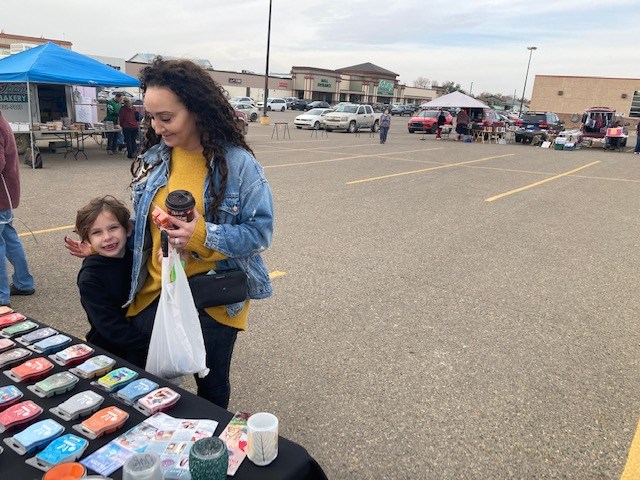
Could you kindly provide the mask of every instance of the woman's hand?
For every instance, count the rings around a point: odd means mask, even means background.
[[[195,230],[196,224],[201,215],[198,211],[194,209],[194,219],[190,222],[185,222],[173,216],[168,216],[175,227],[174,229],[167,229],[170,244],[176,248],[185,248]]]
[[[79,240],[74,240],[65,235],[65,247],[69,252],[70,254],[79,258],[85,258],[91,255],[91,246],[87,243],[83,242]]]

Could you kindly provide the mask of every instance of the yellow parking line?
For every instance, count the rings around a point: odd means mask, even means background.
[[[398,173],[352,181],[347,182],[346,184],[349,185],[379,180],[401,176],[431,171],[458,166],[460,166],[479,162],[493,159],[513,156],[515,154],[506,154],[504,155],[492,156],[470,161],[456,163],[450,164],[444,164],[434,167]]]
[[[286,272],[276,270],[269,273],[270,280],[271,279],[273,279],[286,275]]]
[[[630,448],[628,454],[627,461],[620,480],[636,480],[640,479],[640,423],[639,423]]]
[[[75,225],[66,225],[68,226],[64,226],[47,229],[40,230],[20,233],[18,235],[19,237],[26,236],[33,234],[38,234],[47,233],[65,230],[69,230],[73,231],[75,229]]]
[[[576,172],[587,168],[595,164],[600,163],[600,161],[596,161],[573,170],[530,184],[501,194],[490,197],[484,200],[487,202],[491,202],[510,195],[516,193],[532,188],[562,177],[570,175]]]

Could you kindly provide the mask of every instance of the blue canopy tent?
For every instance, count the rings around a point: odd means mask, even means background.
[[[31,151],[33,151],[33,123],[31,107],[30,83],[93,86],[108,86],[123,87],[140,85],[139,80],[86,56],[61,47],[49,42],[39,46],[0,60],[0,83],[21,83],[26,82],[27,88]]]

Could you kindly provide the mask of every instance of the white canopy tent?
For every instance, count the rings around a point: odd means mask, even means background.
[[[476,109],[481,109],[490,108],[489,106],[459,91],[456,91],[437,98],[429,102],[424,103],[419,106],[423,109],[440,108],[449,109],[453,108]]]

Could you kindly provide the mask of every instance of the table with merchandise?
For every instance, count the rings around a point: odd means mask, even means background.
[[[226,442],[229,453],[229,467],[227,475],[237,479],[290,479],[327,480],[319,465],[302,446],[279,436],[278,457],[268,466],[258,467],[245,457],[247,413],[227,411],[163,379],[156,377],[93,345],[5,307],[0,309],[0,342],[0,447],[0,468],[5,479],[41,479],[46,470],[64,462],[80,462],[90,475],[100,474],[115,479],[122,479],[122,464],[134,453],[151,452],[160,456],[165,479],[189,479],[188,462],[190,446],[198,439],[216,435]]]

